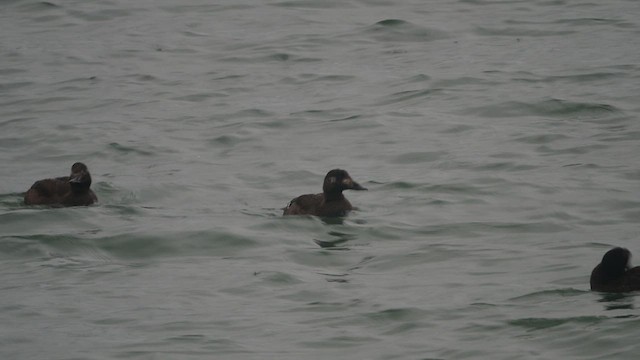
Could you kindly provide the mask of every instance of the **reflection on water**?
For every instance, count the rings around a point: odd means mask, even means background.
[[[637,293],[600,293],[600,298],[597,302],[603,303],[605,310],[630,310],[635,308],[635,298],[637,297]]]
[[[314,239],[313,241],[321,247],[324,248],[332,248],[338,250],[348,250],[348,247],[342,245],[351,240],[357,239],[357,234],[353,233],[348,233],[337,231],[327,231],[327,239]],[[338,223],[333,223],[334,226]]]

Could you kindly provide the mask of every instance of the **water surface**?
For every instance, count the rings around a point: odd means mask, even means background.
[[[0,160],[3,168],[0,189],[0,345],[3,359],[52,359],[466,359],[633,359],[638,351],[637,294],[611,295],[589,292],[589,273],[609,247],[625,246],[638,255],[639,183],[640,6],[637,1],[381,1],[202,1],[104,2],[6,0],[0,15]],[[23,206],[21,194],[37,179],[66,175],[74,161],[84,161],[91,169],[99,204],[84,208],[55,209]],[[281,216],[282,208],[296,195],[320,191],[327,170],[342,167],[370,191],[345,193],[358,210],[341,220]]]

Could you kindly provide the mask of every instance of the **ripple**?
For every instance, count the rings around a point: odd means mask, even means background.
[[[513,101],[479,107],[469,108],[463,112],[467,114],[474,114],[485,117],[510,117],[533,116],[548,116],[564,118],[597,118],[608,117],[622,113],[622,111],[613,105],[598,103],[591,103],[575,102],[557,99],[551,99],[542,101],[529,103]]]
[[[554,142],[560,140],[565,140],[570,138],[563,134],[540,134],[538,135],[532,135],[520,137],[513,139],[515,141],[530,144],[546,144]]]
[[[624,72],[592,72],[588,73],[575,74],[563,75],[558,75],[538,77],[532,73],[528,78],[521,77],[515,78],[511,80],[534,83],[553,83],[557,82],[576,83],[584,83],[595,82],[605,80],[610,80],[622,77],[627,76]]]
[[[3,68],[5,69],[0,69],[0,75],[10,75],[27,73],[28,71],[24,69],[16,68]]]
[[[201,231],[166,233],[154,235],[147,232],[139,234],[133,233],[97,238],[94,243],[96,247],[118,258],[125,259],[152,259],[162,257],[197,255],[207,253],[219,256],[231,256],[236,255],[246,249],[252,248],[258,245],[256,241],[250,238],[237,234],[224,231]]]
[[[605,26],[611,26],[619,28],[632,28],[636,26],[632,23],[621,19],[601,18],[573,18],[569,19],[562,19],[553,21],[553,23],[560,24],[566,24],[570,26],[582,27]]]
[[[25,193],[9,193],[5,194],[0,194],[0,206],[4,209],[16,209],[24,206],[23,197]],[[14,213],[8,212],[0,214],[0,219],[6,216],[12,216]]]
[[[362,34],[368,35],[374,38],[375,40],[385,42],[428,42],[448,38],[449,36],[446,32],[416,25],[410,22],[398,19],[387,19],[378,22],[371,26],[366,28],[362,31]]]
[[[393,308],[380,311],[364,314],[364,318],[365,317],[374,322],[384,325],[394,321],[408,321],[406,320],[416,321],[426,317],[431,313],[422,309],[416,308]]]
[[[534,170],[540,168],[540,166],[534,165],[528,165],[519,163],[511,162],[496,162],[474,166],[473,169],[477,171],[515,171],[513,172],[521,171],[525,171]]]
[[[422,89],[420,90],[410,90],[398,92],[387,96],[377,101],[376,101],[375,105],[381,106],[402,103],[419,103],[424,101],[439,90],[427,89]]]
[[[592,145],[582,145],[563,148],[552,148],[546,145],[540,146],[536,149],[537,152],[548,155],[574,154],[587,154],[592,152],[602,150],[610,147],[606,145],[594,144]]]
[[[290,53],[279,52],[264,55],[264,54],[244,56],[238,56],[226,57],[220,60],[221,61],[232,63],[258,64],[262,64],[270,62],[290,62],[307,63],[320,62],[324,60],[320,58],[304,57],[300,56]]]
[[[107,252],[105,252],[93,245],[93,241],[85,239],[82,235],[62,234],[51,235],[41,234],[31,235],[8,237],[3,237],[0,248],[0,253],[8,255],[12,257],[29,258],[37,257],[39,260],[38,265],[43,266],[61,268],[74,268],[95,266],[96,263],[113,263],[115,259]]]
[[[532,331],[542,330],[570,323],[578,324],[582,326],[600,324],[603,320],[603,318],[595,316],[583,316],[579,317],[559,318],[523,318],[509,321],[509,324],[515,326],[522,327]]]
[[[374,337],[352,336],[332,336],[326,338],[315,341],[305,341],[300,344],[302,346],[308,347],[316,349],[337,348],[345,348],[358,347],[362,346],[366,344],[371,344],[380,341],[380,339]]]
[[[335,0],[326,0],[322,1],[306,0],[295,0],[293,1],[284,1],[271,4],[273,6],[289,8],[296,8],[319,9],[346,8],[352,8],[353,6],[347,2],[343,1]]]
[[[172,98],[172,100],[185,101],[198,103],[199,102],[203,102],[210,99],[215,98],[229,97],[227,96],[229,95],[218,93],[200,93],[198,94],[193,94],[176,97]]]
[[[543,37],[564,36],[575,33],[577,31],[561,30],[538,30],[518,28],[499,28],[477,27],[475,31],[476,34],[484,36],[501,36],[524,37]]]
[[[11,90],[14,90],[33,85],[35,83],[31,82],[25,81],[20,81],[18,82],[8,82],[0,83],[0,92],[7,92]]]
[[[330,83],[344,83],[352,81],[356,79],[356,77],[351,75],[331,75],[309,74],[300,74],[297,78],[287,77],[280,81],[284,82],[282,83],[299,85],[306,84],[310,84],[327,82]]]
[[[131,146],[127,146],[120,144],[116,142],[113,142],[109,144],[109,148],[113,149],[122,154],[133,154],[145,156],[150,156],[154,155],[154,152],[138,148],[138,147]]]
[[[68,14],[79,19],[87,21],[107,21],[112,20],[118,18],[130,16],[134,10],[130,9],[126,10],[118,9],[101,9],[103,10],[90,11],[72,10],[68,10]]]
[[[159,8],[169,13],[180,14],[200,13],[205,14],[213,12],[218,12],[230,10],[235,10],[250,9],[254,7],[250,5],[237,4],[231,5],[209,4],[204,5],[200,4],[196,5],[188,4],[180,4],[182,5],[163,6],[159,6]]]
[[[568,297],[581,296],[585,294],[590,293],[590,291],[580,290],[575,289],[571,288],[566,288],[564,289],[559,289],[538,291],[516,297],[509,299],[512,301],[532,301],[534,302],[539,301],[543,301],[548,298],[557,296],[564,297]]]
[[[393,161],[396,163],[405,164],[411,164],[426,163],[435,161],[440,159],[448,153],[442,152],[413,152],[411,153],[407,153],[394,157]]]

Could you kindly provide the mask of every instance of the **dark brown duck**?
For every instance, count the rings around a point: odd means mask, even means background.
[[[631,255],[630,251],[625,248],[617,247],[608,251],[603,257],[601,262],[593,270],[590,279],[591,290],[597,291],[619,293],[640,290],[640,267],[631,267],[630,261]]]
[[[70,176],[37,180],[25,194],[24,201],[26,205],[76,206],[86,206],[95,203],[98,199],[90,187],[92,181],[91,176],[86,165],[80,162],[72,164]]]
[[[299,196],[293,199],[285,209],[283,215],[313,215],[323,217],[337,217],[344,216],[353,208],[350,202],[346,199],[342,193],[343,190],[368,190],[353,180],[345,170],[335,169],[328,172],[324,179],[323,188],[323,193],[315,194],[307,194]]]

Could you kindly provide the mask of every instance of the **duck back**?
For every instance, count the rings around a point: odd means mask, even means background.
[[[320,193],[318,194],[310,194],[302,195],[292,200],[288,206],[284,210],[283,215],[313,215],[323,217],[337,217],[344,216],[353,209],[352,205],[350,203],[344,196],[340,196],[340,198],[327,200],[324,194]]]
[[[35,182],[25,194],[24,201],[26,205],[50,205],[60,203],[66,194],[70,192],[69,177],[59,177],[59,178],[39,180]]]

